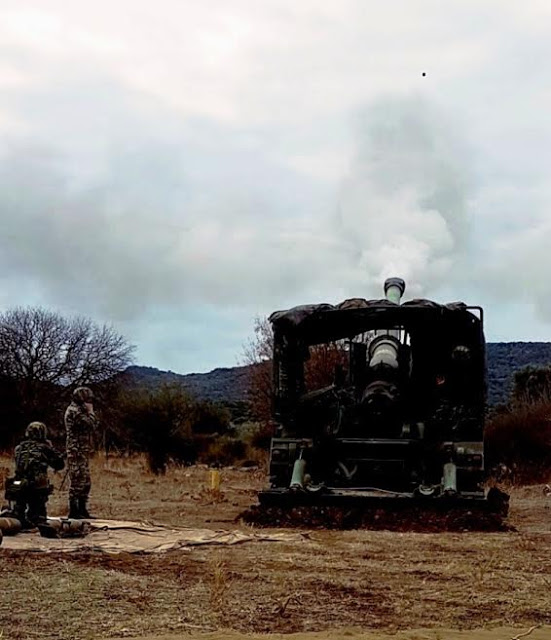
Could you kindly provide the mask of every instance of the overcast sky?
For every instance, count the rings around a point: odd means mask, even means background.
[[[485,307],[488,340],[551,340],[551,3],[547,0],[415,0],[147,0],[1,0],[0,13],[0,309],[20,305],[42,305],[68,315],[81,314],[112,325],[137,346],[137,363],[185,373],[238,364],[256,316],[306,302],[338,302],[347,297],[380,297],[383,279],[399,275],[407,280],[406,297],[425,296],[442,302],[459,299]]]

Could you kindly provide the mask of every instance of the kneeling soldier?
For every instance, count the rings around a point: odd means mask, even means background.
[[[48,479],[48,466],[57,471],[63,469],[64,465],[63,457],[56,451],[48,440],[46,426],[40,422],[31,422],[25,432],[25,438],[15,449],[15,476],[14,480],[7,489],[7,498],[15,502],[14,516],[21,521],[23,527],[34,526],[45,521],[47,516],[46,505],[53,488]]]

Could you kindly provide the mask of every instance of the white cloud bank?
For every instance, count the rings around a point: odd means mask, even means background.
[[[548,121],[551,73],[545,63],[551,52],[551,12],[543,2],[521,7],[515,2],[410,3],[328,2],[181,1],[94,3],[54,0],[20,3],[5,1],[0,9],[0,218],[0,305],[39,303],[114,323],[138,343],[141,362],[182,371],[235,363],[254,314],[299,303],[362,295],[380,296],[381,280],[392,274],[407,278],[409,295],[466,297],[469,302],[493,305],[495,334],[510,339],[540,338],[551,318],[551,288],[542,274],[549,266],[551,125]],[[507,324],[507,305],[526,304],[526,325]]]

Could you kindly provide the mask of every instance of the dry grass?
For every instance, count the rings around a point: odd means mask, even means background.
[[[218,489],[211,489],[210,470],[204,465],[189,467],[169,467],[165,475],[156,476],[149,471],[145,457],[139,456],[128,458],[105,458],[99,455],[91,463],[93,483],[90,502],[91,510],[105,518],[157,521],[172,525],[203,526],[207,519],[214,524],[219,521],[227,524],[228,516],[220,517],[220,510],[213,507],[230,502],[235,512],[234,517],[254,501],[256,486],[260,486],[265,475],[264,470],[221,470],[221,483]],[[64,515],[67,511],[68,483],[60,490],[64,475],[64,470],[52,476],[56,490],[49,500],[48,511],[51,515]],[[12,468],[9,459],[0,457],[0,468]]]
[[[0,626],[5,638],[16,640],[25,638],[84,639],[204,631],[228,628],[243,631],[270,632],[315,631],[338,627],[361,627],[393,631],[403,628],[471,628],[503,624],[530,626],[551,623],[551,556],[548,550],[551,533],[550,502],[538,487],[513,490],[511,519],[519,532],[492,534],[420,534],[365,531],[313,532],[304,541],[293,543],[254,543],[225,548],[202,547],[155,556],[93,554],[23,555],[0,548],[0,577],[3,587]],[[249,504],[264,481],[264,471],[221,470],[219,495],[211,495],[209,469],[202,467],[171,469],[162,478],[150,475],[142,458],[105,460],[98,457],[93,464],[92,508],[101,516],[164,522],[174,525],[220,528],[240,527],[232,521]],[[51,513],[64,513],[67,490],[54,494],[50,507]],[[58,474],[54,483],[59,486],[63,474]],[[0,466],[9,466],[9,461],[0,459]]]

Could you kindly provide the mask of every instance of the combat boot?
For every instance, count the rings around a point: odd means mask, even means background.
[[[87,506],[87,498],[80,498],[79,501],[79,511],[81,515],[80,516],[81,518],[90,519],[96,519],[95,516],[91,515],[88,511]]]
[[[82,517],[80,510],[79,499],[75,498],[70,498],[69,503],[69,512],[67,517],[70,519],[81,519]]]

